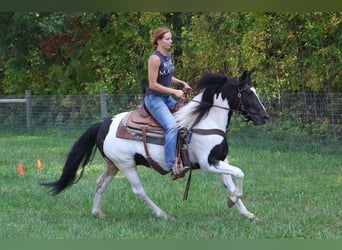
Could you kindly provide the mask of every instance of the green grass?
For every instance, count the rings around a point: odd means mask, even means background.
[[[285,146],[282,141],[270,140],[258,143],[258,140],[242,140],[236,135],[230,135],[230,163],[241,168],[245,172],[244,189],[244,202],[248,209],[260,218],[260,223],[251,222],[239,215],[236,208],[228,209],[225,202],[227,195],[218,176],[195,171],[193,175],[188,201],[182,200],[186,179],[171,181],[169,176],[164,176],[143,167],[139,168],[142,181],[149,196],[165,211],[174,216],[175,220],[167,221],[155,217],[151,210],[134,196],[128,183],[121,173],[114,179],[105,192],[102,207],[107,216],[103,218],[94,218],[91,214],[92,202],[96,180],[104,168],[104,164],[98,152],[91,165],[86,167],[84,175],[78,183],[57,196],[50,196],[45,188],[38,185],[39,182],[53,181],[59,178],[66,155],[74,142],[80,135],[81,131],[71,132],[46,131],[41,133],[26,133],[2,132],[0,140],[0,212],[0,239],[341,239],[342,219],[342,155],[337,153],[322,153],[316,148],[312,152],[305,147],[292,149]],[[17,176],[17,163],[23,163],[25,170],[25,176]],[[39,158],[44,166],[43,171],[39,171],[34,164]]]

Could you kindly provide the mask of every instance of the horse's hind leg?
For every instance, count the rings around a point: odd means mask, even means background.
[[[257,221],[259,220],[254,214],[249,211],[248,210],[243,203],[241,198],[239,198],[236,203],[237,208],[240,214],[251,220]],[[233,181],[231,176],[226,174],[220,174],[221,178],[224,185],[227,189],[229,193],[234,192],[235,188],[235,185]]]
[[[151,208],[153,212],[158,216],[156,217],[161,217],[165,219],[170,219],[171,217],[158,207],[147,195],[142,185],[138,174],[135,168],[135,170],[130,169],[124,173],[127,179],[130,183],[132,188],[133,193],[137,196],[142,200],[143,200],[146,205]]]
[[[93,202],[92,214],[95,216],[102,217],[106,215],[101,211],[100,207],[101,205],[102,195],[105,190],[107,186],[118,172],[119,170],[112,162],[105,158],[106,163],[106,167],[102,174],[101,175],[97,180],[96,185],[96,190]]]

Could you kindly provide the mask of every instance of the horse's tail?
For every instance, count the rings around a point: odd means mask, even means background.
[[[74,179],[75,181],[77,171],[81,164],[83,169],[89,162],[92,158],[93,154],[95,153],[96,147],[94,147],[96,143],[97,134],[102,122],[94,124],[88,128],[74,144],[71,150],[68,154],[62,173],[58,181],[47,183],[41,183],[41,185],[51,188],[50,193],[56,195],[66,188],[74,184]]]

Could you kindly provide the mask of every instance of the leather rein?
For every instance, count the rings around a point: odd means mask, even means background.
[[[213,104],[201,101],[193,100],[195,99],[193,99],[189,101],[195,102],[222,109],[229,111],[233,111],[239,113],[241,113],[245,111],[247,112],[247,115],[252,115],[246,111],[242,102],[242,94],[240,94],[248,88],[243,88],[245,89],[238,90],[238,94],[239,102],[238,109],[234,109]],[[194,128],[189,130],[195,133],[202,135],[219,135],[223,137],[225,137],[227,133],[219,129],[198,129]]]
[[[256,115],[249,113],[247,109],[245,109],[245,105],[243,104],[242,97],[242,93],[254,86],[248,86],[242,89],[238,89],[238,93],[237,95],[239,102],[238,107],[237,109],[233,109],[229,107],[225,107],[209,103],[192,99],[192,100],[189,101],[195,102],[222,109],[229,111],[232,111],[242,115],[246,117],[251,117],[256,116]],[[221,132],[216,132],[218,133],[209,133],[212,134],[217,134],[221,135]],[[246,120],[247,122],[250,120]],[[201,131],[200,133],[202,133]]]
[[[194,100],[192,99],[191,101],[210,106],[215,107],[229,111],[231,111],[236,112],[242,114],[243,112],[247,113],[243,116],[255,116],[251,114],[246,110],[242,100],[242,92],[246,91],[247,89],[252,87],[247,87],[242,89],[238,89],[238,93],[239,103],[238,107],[236,110],[234,109],[221,106],[201,101]],[[218,129],[205,129],[193,128],[189,130],[192,132],[190,133],[194,133],[202,135],[217,135],[221,136],[225,138],[226,136],[226,132],[222,130]],[[187,181],[183,198],[184,201],[187,200],[190,187],[191,178],[192,174],[192,169],[191,167]],[[229,118],[230,120],[230,115]]]

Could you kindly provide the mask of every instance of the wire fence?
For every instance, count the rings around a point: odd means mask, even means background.
[[[102,91],[96,95],[32,95],[28,90],[25,97],[5,96],[0,96],[0,131],[12,130],[63,129],[78,129],[82,130],[90,126],[92,123],[97,122],[121,112],[133,110],[143,102],[143,95],[109,95]],[[265,125],[258,128],[259,133],[269,134],[272,133],[272,136],[281,140],[285,138],[295,138],[291,141],[303,140],[304,136],[310,138],[319,143],[324,142],[331,146],[335,146],[341,138],[342,134],[342,93],[284,93],[274,96],[261,93],[260,98],[271,117],[270,121]],[[233,130],[237,132],[244,129],[244,123],[234,121],[240,119],[236,116],[233,117],[234,126]]]

